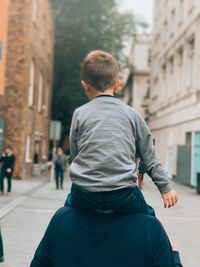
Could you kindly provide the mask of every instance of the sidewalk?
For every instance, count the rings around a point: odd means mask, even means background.
[[[17,180],[13,179],[12,182],[12,189],[13,193],[9,196],[3,195],[2,197],[0,194],[0,219],[1,219],[14,209],[17,206],[21,203],[33,192],[39,188],[44,184],[48,182],[49,178],[46,176],[44,176],[40,178],[33,178],[29,180]]]
[[[196,266],[200,266],[200,256],[199,251],[200,247],[199,243],[200,231],[200,195],[196,194],[196,189],[186,186],[171,182],[178,195],[179,199],[178,203],[175,207],[168,209],[164,209],[162,199],[159,192],[147,176],[145,176],[143,193],[144,193],[145,198],[150,205],[154,207],[157,217],[159,218],[168,234],[171,239],[176,242],[180,250],[181,258],[183,262],[183,266],[191,267]]]

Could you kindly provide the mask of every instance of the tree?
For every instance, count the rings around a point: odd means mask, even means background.
[[[80,64],[87,53],[92,50],[101,49],[111,53],[121,62],[123,62],[123,54],[122,54],[124,42],[128,40],[133,34],[135,32],[136,24],[133,14],[126,12],[120,12],[116,0],[51,0],[55,18],[56,26],[56,38],[55,61],[55,69],[53,89],[53,98],[52,119],[61,120],[63,127],[63,138],[68,134],[72,115],[75,108],[85,103],[87,100],[80,83]]]

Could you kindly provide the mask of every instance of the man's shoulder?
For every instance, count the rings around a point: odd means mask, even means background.
[[[159,232],[159,229],[163,229],[162,225],[159,220],[155,217],[150,215],[143,214],[137,213],[139,214],[133,214],[133,221],[137,224],[141,226],[141,225],[145,228],[147,229],[145,230],[152,232],[154,229],[155,231],[158,230]]]
[[[73,211],[73,209],[67,206],[63,207],[62,207],[56,211],[53,217],[53,220],[58,222],[59,221],[65,216],[69,214]]]

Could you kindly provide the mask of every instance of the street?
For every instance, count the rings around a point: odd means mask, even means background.
[[[42,183],[37,186],[35,183],[35,190],[30,191],[30,189],[27,194],[18,193],[24,197],[21,203],[19,204],[1,220],[1,225],[4,241],[5,259],[6,259],[5,263],[1,264],[1,267],[25,267],[29,266],[31,260],[34,252],[38,244],[42,237],[50,219],[56,210],[63,205],[68,191],[70,187],[70,183],[65,184],[65,189],[62,191],[55,190],[54,184],[47,182]],[[170,238],[176,242],[179,246],[183,265],[189,267],[200,266],[199,241],[198,237],[200,236],[200,207],[199,202],[200,198],[193,189],[176,184],[173,185],[179,196],[179,204],[174,208],[167,210],[163,208],[161,199],[158,191],[147,177],[145,177],[145,183],[143,191],[147,201],[155,208],[157,216],[163,224]],[[5,199],[0,198],[0,203],[5,202]],[[16,186],[20,183],[24,183],[23,182],[15,182],[14,186]],[[4,207],[1,206],[0,211]]]

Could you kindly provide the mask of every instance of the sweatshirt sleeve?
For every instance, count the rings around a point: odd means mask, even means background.
[[[76,109],[73,115],[70,129],[70,152],[71,158],[73,161],[76,156],[77,156],[78,152],[77,140],[78,126],[78,112]]]
[[[142,117],[138,114],[137,113],[136,120],[136,147],[137,153],[142,160],[144,161],[146,169],[147,174],[151,177],[153,181],[161,193],[165,193],[169,192],[172,188],[172,187],[169,181],[167,172],[164,169],[157,155],[153,142],[151,133],[146,123]]]
[[[152,224],[151,231],[151,235],[152,245],[151,243],[152,251],[152,267],[183,267],[180,261],[179,253],[177,252],[172,251],[171,245],[167,235],[163,227],[160,222],[156,219],[155,218],[155,222]]]

